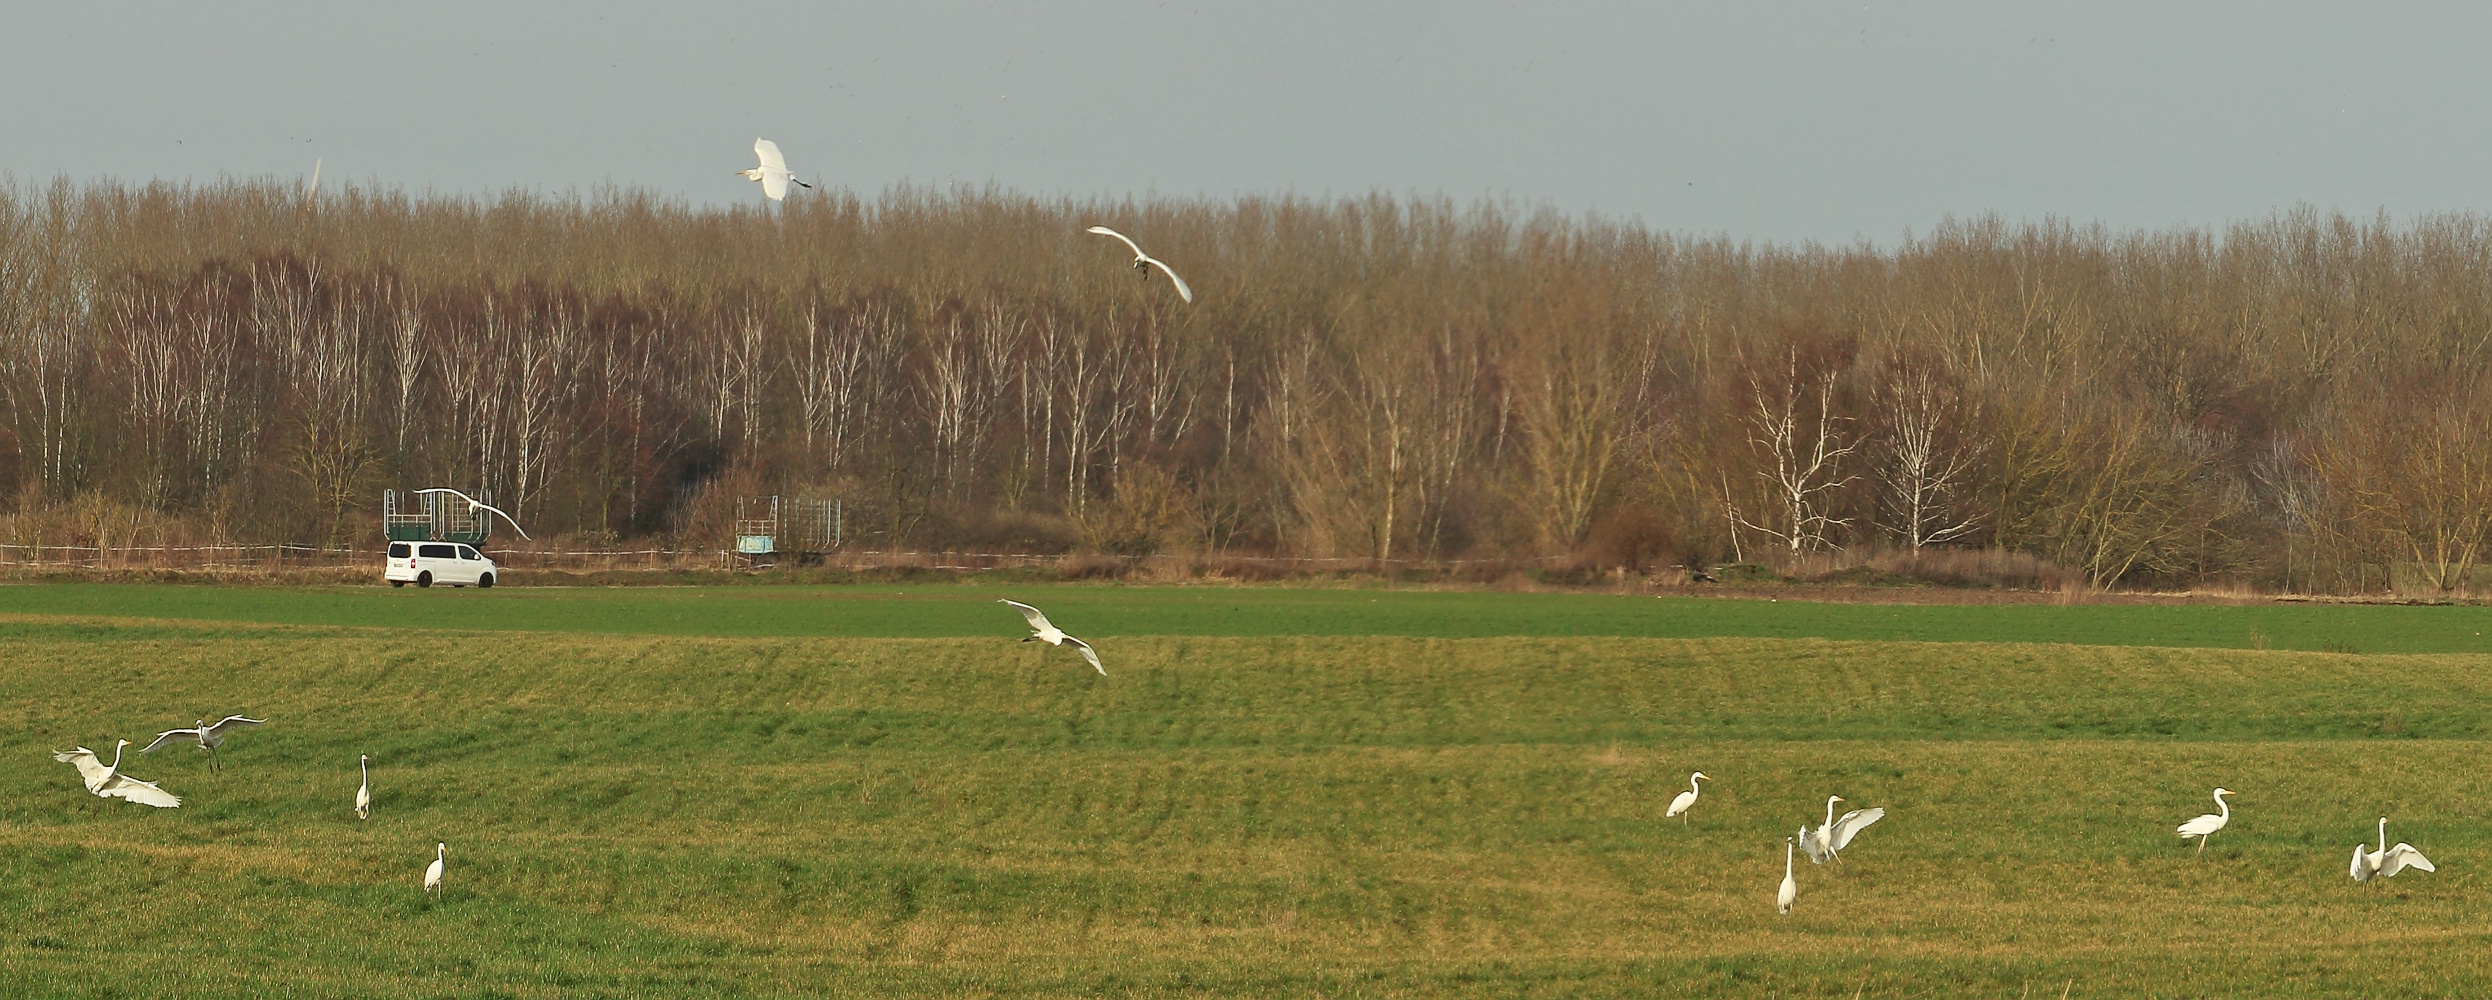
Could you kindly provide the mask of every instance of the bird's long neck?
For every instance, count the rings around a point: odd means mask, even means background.
[[[359,761],[364,782],[368,785],[368,761]]]
[[[2379,819],[2379,850],[2385,852],[2387,846],[2385,838],[2385,817]]]
[[[1700,792],[1698,785],[1698,781],[1695,777],[1691,776],[1690,782],[1691,788],[1691,794],[1695,794]]]
[[[1795,845],[1788,841],[1786,842],[1786,880],[1790,879],[1793,874],[1793,854]]]
[[[2220,795],[2214,797],[2219,805],[2219,813],[2224,819],[2228,821],[2229,815],[2229,807],[2225,797]]]
[[[127,747],[125,743],[116,747],[115,757],[112,764],[107,769],[107,774],[109,775],[117,773],[118,767],[121,762],[123,750]]]
[[[1839,798],[1830,798],[1827,803],[1826,811],[1825,826],[1830,826],[1831,822],[1834,817],[1834,809],[1835,803]]]

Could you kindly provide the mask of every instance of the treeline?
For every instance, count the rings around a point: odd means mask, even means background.
[[[868,544],[1023,551],[1216,552],[1390,559],[1570,555],[1598,565],[1778,563],[1829,550],[1967,548],[2033,554],[2109,584],[2247,583],[2315,592],[2466,586],[2492,531],[2492,228],[2474,215],[2369,222],[2302,211],[2218,231],[2118,232],[2053,222],[1960,221],[1888,249],[1745,245],[1503,205],[1389,198],[1112,202],[1039,199],[1002,191],[799,194],[777,212],[699,210],[634,191],[471,199],[352,188],[311,198],[275,182],[138,186],[59,182],[0,190],[0,502],[20,527],[193,538],[342,542],[374,535],[383,486],[488,488],[540,536],[720,538],[739,494],[839,495]],[[1186,275],[1198,299],[1186,305],[1087,224],[1114,225]]]

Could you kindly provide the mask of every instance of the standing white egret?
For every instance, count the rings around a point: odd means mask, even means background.
[[[772,201],[782,201],[787,193],[790,182],[809,189],[813,186],[796,179],[786,165],[785,159],[775,142],[764,138],[757,138],[753,147],[759,161],[759,167],[736,172],[741,176],[762,183],[765,194]]]
[[[89,791],[98,797],[119,798],[145,805],[166,808],[179,807],[180,798],[151,783],[119,773],[123,749],[133,742],[123,738],[117,742],[115,759],[110,766],[101,765],[93,751],[81,746],[67,752],[54,752],[55,761],[73,764]]]
[[[2184,839],[2194,837],[2200,839],[2196,855],[2202,856],[2207,839],[2211,834],[2224,828],[2229,822],[2229,807],[2225,797],[2236,793],[2218,786],[2212,793],[2220,808],[2217,814],[2203,814],[2180,825],[2177,829],[2178,835]]]
[[[1145,254],[1133,240],[1114,230],[1103,226],[1091,226],[1086,232],[1117,238],[1131,248],[1135,256],[1132,266],[1141,271],[1143,278],[1147,282],[1150,266],[1156,266],[1168,276],[1183,300],[1190,304],[1192,300],[1190,288],[1183,279],[1164,262]]]
[[[436,901],[439,900],[445,874],[446,854],[446,843],[437,843],[437,859],[427,867],[423,876],[423,890],[435,893]]]
[[[359,820],[368,820],[369,808],[371,800],[369,784],[368,755],[360,755],[360,765],[362,772],[362,783],[354,799],[354,810]]]
[[[428,488],[414,491],[415,494],[447,493],[457,497],[469,504],[471,512],[480,509],[501,516],[525,540],[533,541],[511,515],[494,506],[478,501],[458,490],[449,488]]]
[[[214,752],[225,740],[224,731],[229,728],[238,729],[255,727],[265,724],[266,720],[249,718],[234,714],[210,726],[204,718],[197,720],[195,727],[164,731],[153,741],[141,750],[142,755],[167,744],[190,743],[209,753],[213,770],[222,768]]]
[[[1777,895],[1778,913],[1785,914],[1789,913],[1796,899],[1796,885],[1793,866],[1793,838],[1786,838],[1786,874],[1780,884]]]
[[[1058,646],[1070,644],[1076,648],[1080,654],[1101,676],[1105,676],[1104,668],[1090,644],[1067,634],[1049,622],[1045,615],[1034,607],[1006,599],[999,599],[999,603],[1005,603],[1020,611],[1034,633],[1021,642],[1039,641]]]
[[[1838,819],[1834,814],[1834,804],[1845,800],[1838,795],[1830,795],[1826,809],[1826,820],[1816,831],[1809,831],[1803,823],[1799,837],[1800,845],[1811,857],[1813,863],[1822,864],[1830,859],[1840,862],[1839,854],[1862,829],[1881,820],[1885,812],[1884,807],[1849,811]]]
[[[1675,796],[1665,812],[1665,817],[1680,817],[1684,825],[1687,821],[1684,814],[1695,804],[1699,796],[1698,780],[1711,780],[1702,771],[1692,773],[1690,780],[1691,789]]]
[[[2428,872],[2436,871],[2435,866],[2416,849],[2403,841],[2389,848],[2385,835],[2385,816],[2379,819],[2379,850],[2366,853],[2362,844],[2356,843],[2350,874],[2358,882],[2366,882],[2375,877],[2382,878],[2390,877],[2409,867]]]

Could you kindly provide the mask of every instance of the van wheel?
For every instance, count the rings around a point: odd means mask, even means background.
[[[493,574],[488,573],[481,576],[478,582],[479,588],[492,588],[495,584],[495,578]]]
[[[397,580],[390,580],[390,585],[394,588],[400,588],[405,585],[405,581]]]
[[[428,570],[420,573],[416,580],[416,585],[420,588],[429,588],[433,582],[433,576]]]

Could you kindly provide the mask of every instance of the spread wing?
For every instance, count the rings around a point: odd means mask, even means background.
[[[2372,869],[2368,862],[2364,844],[2358,843],[2354,849],[2349,874],[2356,882],[2367,882],[2372,874]]]
[[[1691,807],[1697,799],[1697,795],[1693,791],[1679,792],[1667,808],[1665,816],[1676,816]]]
[[[783,172],[787,169],[785,160],[781,151],[774,141],[758,138],[754,145],[754,150],[758,157],[761,169],[766,172],[775,171]]]
[[[177,729],[160,733],[155,739],[140,751],[142,755],[169,743],[177,744],[184,742],[197,743],[200,735],[196,729]]]
[[[1145,256],[1144,260],[1149,264],[1156,266],[1169,277],[1184,301],[1190,304],[1193,300],[1190,288],[1183,279],[1166,264],[1158,259]]]
[[[72,764],[77,770],[83,782],[91,792],[95,792],[106,776],[108,769],[97,760],[94,752],[81,746],[69,752],[54,751],[55,761]]]
[[[1074,645],[1083,658],[1098,671],[1101,676],[1105,676],[1105,672],[1098,657],[1092,647],[1086,642],[1068,635],[1065,639],[1066,643]]]
[[[1125,243],[1134,253],[1138,257],[1147,257],[1131,239],[1112,229],[1102,226],[1093,226],[1088,228],[1087,232],[1113,237]]]
[[[1824,864],[1830,856],[1815,834],[1811,833],[1804,824],[1799,833],[1799,844],[1813,864]]]
[[[2392,876],[2409,867],[2428,872],[2437,870],[2419,851],[2402,842],[2389,849],[2379,866],[2381,877]]]
[[[1018,602],[1007,600],[999,600],[999,603],[1006,603],[1020,612],[1033,630],[1045,630],[1053,627],[1044,614],[1034,607]]]
[[[118,774],[111,785],[96,793],[108,797],[116,797],[146,805],[164,808],[178,807],[181,801],[179,797],[165,791],[153,783]]]
[[[1830,832],[1831,845],[1834,850],[1841,851],[1861,830],[1881,820],[1885,812],[1884,806],[1870,809],[1850,811],[1836,820]]]
[[[252,719],[239,715],[233,715],[207,727],[208,732],[212,735],[220,734],[229,727],[237,729],[256,727],[264,724],[268,720],[260,719]]]
[[[788,190],[789,174],[783,169],[765,170],[762,177],[763,188],[766,196],[773,200],[783,200]]]

